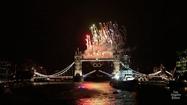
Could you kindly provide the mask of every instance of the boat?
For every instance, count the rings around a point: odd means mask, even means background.
[[[124,90],[129,90],[129,91],[131,90],[135,90],[138,83],[138,81],[135,77],[134,70],[133,70],[130,68],[128,68],[124,67],[112,77],[110,83],[111,86],[117,89]]]
[[[119,71],[112,76],[110,83],[111,86],[117,89],[126,90],[132,90],[136,89],[137,85],[138,85],[138,81],[136,77],[136,72],[132,69],[129,67],[130,61],[130,57],[128,55],[124,55],[123,60],[122,66]]]

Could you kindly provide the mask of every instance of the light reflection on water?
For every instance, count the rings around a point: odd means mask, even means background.
[[[109,100],[105,98],[87,98],[85,99],[80,99],[78,103],[78,105],[115,105],[114,102],[112,102]]]
[[[88,82],[84,82],[77,85],[77,89],[79,89],[80,93],[79,95],[84,97],[81,97],[76,101],[76,104],[79,105],[136,105],[136,96],[135,92],[131,92],[123,91],[117,92],[117,94],[113,94],[117,91],[120,91],[112,88],[107,82],[105,83],[100,83]],[[84,96],[85,93],[90,95]],[[94,92],[91,92],[92,91]]]
[[[19,85],[14,88],[6,87],[7,88],[1,87],[0,90],[1,94],[0,95],[1,101],[0,103],[9,102],[11,103],[9,104],[18,103],[25,103],[25,105],[29,103],[42,102],[40,103],[51,105],[161,105],[159,104],[166,105],[177,105],[183,103],[187,103],[186,100],[186,94],[182,94],[181,99],[179,100],[172,100],[171,97],[172,99],[170,92],[174,92],[173,91],[165,89],[166,88],[154,87],[146,86],[138,88],[137,90],[133,92],[127,91],[123,91],[117,90],[111,87],[108,82],[83,82],[79,83],[75,82],[66,82],[62,83],[37,83],[35,84],[22,87],[23,83],[20,87]]]

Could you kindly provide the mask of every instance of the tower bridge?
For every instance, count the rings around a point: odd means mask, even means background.
[[[119,71],[121,65],[121,61],[118,59],[80,59],[81,57],[77,55],[75,55],[75,61],[64,69],[59,71],[59,72],[49,75],[42,74],[38,72],[37,71],[35,68],[33,68],[34,72],[34,77],[33,75],[32,81],[39,79],[43,79],[47,80],[54,79],[63,79],[61,80],[68,79],[73,79],[75,77],[79,76],[83,79],[84,79],[90,75],[96,72],[97,71],[109,77],[112,77],[112,75],[116,74],[114,73]],[[111,73],[109,73],[104,70],[99,69],[105,64],[101,64],[101,62],[110,62],[114,65],[113,70]],[[95,69],[88,71],[90,72],[84,73],[83,72],[82,67],[83,62],[88,62],[93,64],[91,66]],[[67,72],[72,72],[68,74]]]
[[[35,68],[33,68],[34,72],[34,77],[33,75],[32,81],[39,79],[47,80],[52,81],[54,80],[55,81],[63,80],[76,78],[77,76],[81,78],[83,80],[88,77],[92,74],[96,72],[96,71],[101,73],[111,78],[119,72],[121,67],[127,67],[128,69],[129,65],[127,64],[125,64],[125,62],[120,61],[118,57],[118,59],[83,59],[77,59],[77,57],[74,58],[76,58],[74,62],[73,62],[68,66],[62,70],[59,71],[59,72],[49,75],[42,74],[38,72],[37,71]],[[160,79],[166,81],[173,79],[173,75],[169,72],[160,68],[160,70],[154,73],[149,74],[145,74],[138,72],[134,70],[132,70],[135,77],[138,81],[142,82],[147,81],[151,81],[155,79]],[[103,66],[100,62],[111,62],[113,65],[112,71],[113,72],[109,73],[107,71],[99,69]],[[85,62],[90,62],[94,64],[92,65],[94,69],[89,71],[90,72],[85,73],[83,72],[82,67],[83,66],[82,63]]]
[[[121,67],[124,67],[129,68],[129,64],[130,60],[129,56],[125,54],[128,51],[125,51],[124,47],[126,43],[126,38],[127,34],[126,33],[126,29],[123,29],[118,26],[118,24],[115,24],[111,22],[106,22],[108,23],[99,23],[99,28],[94,24],[90,27],[91,35],[85,35],[86,47],[85,51],[80,51],[78,48],[76,52],[75,53],[74,58],[74,62],[65,68],[56,73],[50,75],[46,75],[36,72],[38,71],[34,68],[33,67],[34,72],[34,76],[33,76],[32,80],[39,79],[41,78],[50,80],[51,79],[60,79],[64,80],[65,79],[80,78],[84,79],[90,75],[96,72],[96,71],[101,73],[109,77],[115,76],[117,72],[118,74]],[[133,74],[134,72],[136,79],[137,77],[139,81],[146,81],[149,79],[155,77],[153,76],[158,76],[157,74],[153,74],[147,75],[133,70]],[[92,67],[87,68],[90,69],[92,70],[86,70],[86,73],[83,69],[83,63],[87,63],[90,62]],[[103,65],[102,62],[109,62],[114,66],[111,66],[107,68],[104,67],[104,63]],[[168,79],[167,77],[163,77],[164,76],[162,75],[158,75],[161,76],[164,78]],[[106,69],[110,69],[110,71],[106,70]],[[105,69],[101,69],[102,68],[103,68]]]

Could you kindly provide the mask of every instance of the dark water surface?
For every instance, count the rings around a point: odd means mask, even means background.
[[[11,105],[9,104],[18,105],[16,104],[29,105],[27,104],[36,105],[34,104],[41,105],[185,105],[185,99],[176,100],[172,100],[171,97],[171,92],[165,89],[161,88],[149,87],[151,86],[139,88],[135,91],[127,91],[117,90],[111,87],[108,82],[84,82],[80,83],[70,82],[66,82],[62,83],[58,83],[46,84],[45,83],[30,85],[19,88],[10,89],[8,88],[5,90],[1,92],[1,99],[0,105],[5,105],[3,104]]]

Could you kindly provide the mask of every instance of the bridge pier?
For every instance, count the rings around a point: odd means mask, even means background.
[[[113,68],[113,73],[111,74],[116,74],[120,69],[120,61],[119,60],[115,60],[114,62],[113,60],[114,70]]]
[[[112,74],[115,75],[120,69],[120,59],[119,55],[114,55],[114,59],[113,64],[114,65],[113,72]]]
[[[76,75],[82,76],[82,62],[80,61],[76,61],[75,64],[75,69],[74,76],[78,76]]]
[[[74,78],[75,81],[83,81],[83,78],[82,75],[83,77],[82,72],[82,60],[81,62],[82,57],[80,52],[78,50],[75,54],[75,58],[74,56],[75,60],[75,65]]]

